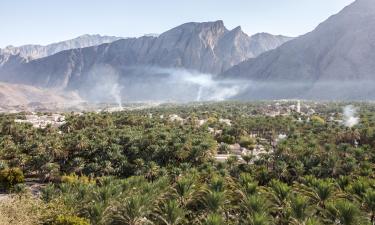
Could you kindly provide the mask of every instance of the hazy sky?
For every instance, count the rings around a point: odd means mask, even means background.
[[[295,36],[303,34],[315,28],[318,24],[339,11],[355,0],[0,0],[0,21],[2,21],[0,28],[0,46],[30,44],[45,44],[68,39],[87,33],[128,37],[138,36],[149,33],[160,33],[183,23],[193,21],[197,22],[223,20],[228,29],[241,25],[245,33],[252,34],[262,32]]]

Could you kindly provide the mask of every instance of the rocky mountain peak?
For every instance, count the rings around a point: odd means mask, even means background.
[[[166,36],[188,34],[206,34],[211,33],[209,34],[215,35],[219,34],[220,35],[226,32],[227,30],[224,25],[223,21],[219,20],[220,21],[208,22],[199,23],[197,22],[191,22],[183,24],[163,33],[158,37],[162,38]]]
[[[239,38],[249,38],[249,36],[242,30],[241,26],[237,26],[237,27],[229,31],[228,30],[227,36],[228,36],[234,39]]]
[[[214,30],[220,32],[227,31],[226,27],[225,26],[223,21],[222,20],[218,20],[218,21],[203,23],[202,23],[203,25],[211,27]]]
[[[196,25],[198,30],[202,29],[209,29],[213,31],[214,32],[220,32],[227,31],[227,30],[225,26],[223,21],[222,20],[218,20],[216,21],[208,22],[196,23],[192,23]]]
[[[275,36],[268,33],[263,32],[261,33],[257,33],[253,35],[252,36],[253,39],[268,38],[272,36]]]
[[[240,26],[238,26],[234,28],[231,32],[238,33],[245,33],[242,31],[242,27]]]

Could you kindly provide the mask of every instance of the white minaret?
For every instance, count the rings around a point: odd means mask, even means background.
[[[301,104],[299,99],[297,102],[297,113],[300,113],[301,111]]]

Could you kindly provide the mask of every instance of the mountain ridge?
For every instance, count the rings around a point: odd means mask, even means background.
[[[245,82],[261,83],[263,87],[263,92],[269,92],[268,98],[290,98],[302,97],[325,99],[358,99],[364,99],[370,93],[374,93],[375,75],[375,44],[375,5],[373,0],[358,0],[353,3],[317,26],[314,30],[290,41],[273,50],[264,53],[256,58],[247,60],[231,68],[219,75],[220,78],[229,79],[241,79]],[[242,99],[258,95],[262,90],[255,88],[243,94]],[[284,90],[275,92],[271,89],[280,88]],[[292,90],[288,86],[300,86]],[[265,83],[271,84],[267,89]]]
[[[105,43],[109,43],[117,40],[124,39],[120,37],[110,36],[104,36],[97,34],[92,35],[88,34],[84,34],[75,38],[46,45],[37,45],[29,44],[16,47],[11,45],[4,48],[0,50],[0,54],[5,55],[18,55],[23,58],[29,61],[32,60],[49,56],[65,50],[88,47],[98,45]]]
[[[272,68],[280,66],[289,67],[288,71],[283,73],[282,69],[278,69],[273,73],[278,73],[282,72],[281,78],[288,80],[288,76],[294,75],[299,68],[294,67],[289,65],[296,64],[307,64],[313,66],[314,63],[322,63],[327,67],[331,62],[326,58],[332,57],[333,51],[338,51],[339,47],[345,50],[353,49],[352,45],[346,43],[342,43],[344,38],[352,38],[351,42],[355,41],[354,45],[361,41],[353,39],[358,37],[347,37],[352,31],[357,32],[363,32],[364,27],[358,26],[365,21],[369,21],[368,18],[363,19],[365,16],[364,12],[369,12],[368,16],[375,19],[375,8],[372,0],[359,0],[346,7],[339,13],[332,16],[321,24],[313,31],[299,37],[271,51],[265,53],[257,59],[251,59],[237,65],[222,74],[251,78],[257,80],[261,78],[277,78],[276,74],[272,74]],[[375,35],[375,31],[368,30],[362,37],[363,38],[368,38],[370,34],[373,39]],[[368,3],[369,7],[364,7],[358,8],[363,2]],[[261,66],[262,62],[271,66],[271,69],[267,66]],[[345,52],[341,52],[337,57],[343,57]],[[321,74],[322,77],[329,76],[326,74]],[[356,18],[356,22],[353,23],[353,18]],[[308,77],[301,77],[304,79],[308,79]],[[303,72],[299,71],[300,74],[304,74]],[[366,26],[367,29],[372,26]],[[292,76],[290,80],[296,77]],[[374,26],[375,22],[371,22]],[[319,74],[319,71],[314,72]],[[369,41],[363,42],[368,43]]]
[[[12,67],[0,72],[0,77],[3,81],[37,86],[46,88],[74,89],[89,78],[91,71],[97,66],[105,65],[111,67],[122,76],[130,73],[128,68],[140,66],[155,66],[163,68],[181,68],[206,73],[217,74],[234,65],[250,57],[255,57],[260,49],[256,49],[256,53],[252,52],[252,45],[257,46],[257,39],[253,40],[239,28],[228,30],[224,25],[223,21],[219,21],[199,23],[192,22],[183,24],[167,31],[156,37],[145,36],[137,38],[129,38],[90,47],[73,49],[62,51],[50,56],[21,63],[19,67]],[[276,44],[262,46],[264,52],[292,39],[288,37],[278,36]]]

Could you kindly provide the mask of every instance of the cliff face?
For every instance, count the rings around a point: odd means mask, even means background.
[[[291,98],[346,99],[362,100],[375,98],[375,18],[375,2],[371,0],[358,0],[345,8],[340,12],[319,25],[315,30],[291,41],[274,50],[268,52],[254,59],[247,60],[231,68],[219,76],[223,79],[242,79],[249,83],[260,84],[242,94],[241,98]]]
[[[187,23],[172,29],[158,36],[145,36],[138,38],[128,38],[101,45],[84,48],[79,48],[68,50],[46,57],[29,61],[0,73],[3,81],[21,83],[43,87],[51,87],[63,89],[68,88],[79,88],[80,83],[88,79],[92,70],[103,65],[109,66],[122,77],[129,76],[129,68],[136,67],[151,66],[163,68],[180,68],[198,71],[204,73],[217,74],[245,60],[256,56],[263,52],[276,47],[291,39],[287,37],[267,35],[264,39],[262,34],[251,38],[243,32],[239,27],[231,31],[226,28],[222,21],[201,23]]]
[[[241,63],[225,72],[222,76],[232,78],[236,77],[253,80],[268,81],[299,81],[303,82],[307,81],[311,82],[322,81],[356,81],[375,80],[374,72],[375,68],[375,2],[372,0],[358,0],[340,12],[319,25],[315,30],[307,34],[297,38],[274,50],[266,53],[255,59],[251,59]]]

